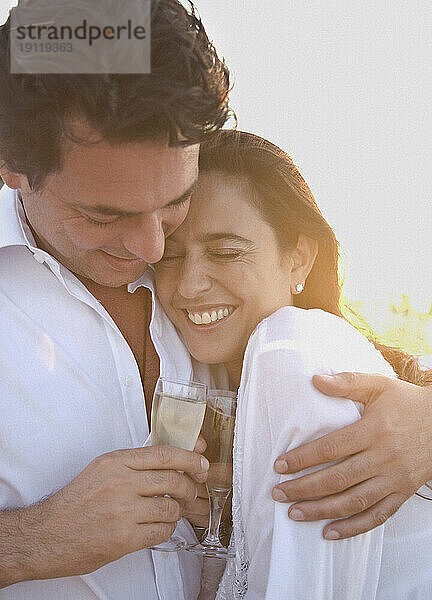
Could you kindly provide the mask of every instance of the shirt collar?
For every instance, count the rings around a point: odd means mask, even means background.
[[[16,245],[24,245],[30,248],[36,249],[36,243],[29,227],[26,221],[23,207],[18,198],[17,191],[4,185],[0,192],[0,249],[6,247]]]

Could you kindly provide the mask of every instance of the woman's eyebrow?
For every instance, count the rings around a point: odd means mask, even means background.
[[[222,240],[227,241],[240,242],[253,243],[252,241],[244,237],[228,232],[218,232],[216,233],[209,233],[202,235],[199,239],[200,242],[209,242]]]

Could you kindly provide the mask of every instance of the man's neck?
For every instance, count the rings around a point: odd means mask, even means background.
[[[74,274],[88,290],[92,295],[104,305],[106,306],[119,301],[125,302],[130,298],[134,295],[128,292],[128,285],[126,284],[119,287],[111,287],[102,285],[97,283],[92,280],[80,275]]]

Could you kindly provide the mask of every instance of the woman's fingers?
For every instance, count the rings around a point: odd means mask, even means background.
[[[324,539],[333,540],[342,539],[352,537],[371,530],[376,527],[385,523],[400,507],[405,502],[407,498],[399,494],[394,493],[387,496],[366,510],[349,518],[331,523],[324,528],[323,533]]]

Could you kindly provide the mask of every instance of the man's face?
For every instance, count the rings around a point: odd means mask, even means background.
[[[154,141],[117,145],[103,141],[91,146],[71,144],[66,151],[63,166],[60,172],[47,178],[40,192],[31,192],[24,176],[18,176],[25,210],[39,247],[47,251],[78,276],[82,276],[104,286],[119,287],[136,280],[145,272],[148,263],[158,262],[163,254],[165,240],[185,219],[189,206],[189,200],[198,175],[198,145],[183,147],[169,147],[167,143]]]

